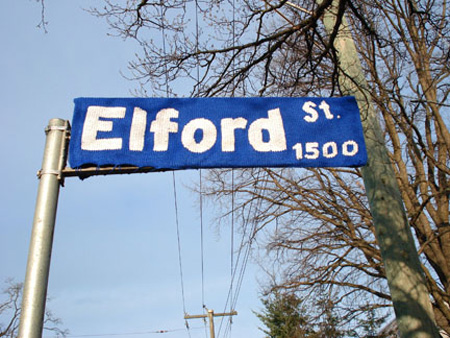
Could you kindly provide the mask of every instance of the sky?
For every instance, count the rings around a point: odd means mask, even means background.
[[[207,337],[203,320],[190,320],[190,331],[185,330],[184,311],[192,315],[203,313],[202,303],[216,312],[224,312],[230,282],[230,232],[228,228],[218,230],[213,218],[216,212],[212,205],[205,205],[203,216],[204,244],[202,285],[199,196],[188,188],[199,181],[199,171],[182,171],[175,174],[182,261],[183,278],[181,282],[179,266],[172,172],[160,173],[94,177],[83,181],[68,177],[60,193],[53,247],[48,292],[50,299],[47,305],[70,332],[68,337],[113,336],[126,337]],[[2,188],[0,192],[0,282],[12,277],[17,283],[24,280],[38,181],[36,174],[41,165],[45,140],[44,130],[51,118],[72,119],[73,99],[77,97],[127,97],[137,85],[121,76],[127,71],[127,62],[133,58],[137,47],[133,42],[109,37],[107,24],[82,9],[101,4],[101,1],[73,0],[46,1],[45,18],[48,22],[47,33],[36,27],[41,19],[40,3],[30,0],[0,1],[0,28],[1,54],[0,96],[2,104],[0,142]],[[262,337],[259,321],[252,311],[261,309],[259,282],[265,278],[256,265],[250,261],[241,289],[230,337]],[[184,286],[185,300],[183,307],[181,284]],[[44,332],[44,337],[53,337],[51,333]],[[216,319],[216,333],[221,321]],[[216,337],[224,337],[223,329]],[[168,333],[155,333],[162,330]]]

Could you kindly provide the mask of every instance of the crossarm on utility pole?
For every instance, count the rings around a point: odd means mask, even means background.
[[[183,319],[196,319],[207,318],[209,319],[210,333],[210,338],[215,338],[214,319],[214,317],[218,317],[229,316],[237,315],[237,311],[233,311],[228,313],[216,313],[211,309],[209,309],[207,314],[197,315],[190,315],[186,314]]]

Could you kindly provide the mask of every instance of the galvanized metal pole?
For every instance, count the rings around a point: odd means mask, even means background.
[[[61,171],[65,165],[65,152],[69,127],[69,122],[59,119],[51,119],[46,130],[47,136],[42,166],[38,174],[40,179],[34,217],[24,288],[18,338],[42,338],[48,280],[52,245],[58,197],[61,180]]]
[[[374,109],[370,100],[370,90],[366,81],[348,23],[344,17],[342,21],[334,44],[337,54],[340,69],[339,80],[340,85],[345,95],[352,95],[356,97],[360,109],[369,160],[367,166],[362,169],[363,177],[373,219],[376,235],[380,248],[393,303],[398,327],[402,337],[426,338],[440,337],[434,321],[434,315],[420,262],[408,222],[401,195],[396,178],[385,144],[382,131]],[[337,17],[338,0],[335,0],[331,9],[326,12],[323,18],[324,25],[330,34],[333,30]]]

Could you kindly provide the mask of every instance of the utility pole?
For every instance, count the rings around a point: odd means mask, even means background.
[[[363,73],[362,68],[347,20],[343,16],[334,44],[337,54],[339,71],[339,83],[345,95],[355,95],[360,110],[368,156],[368,165],[362,168],[362,173],[373,219],[377,240],[380,248],[396,316],[397,325],[402,337],[407,338],[432,338],[440,336],[435,324],[433,311],[418,255],[408,222],[401,195],[396,178],[385,144],[382,131],[376,114],[370,100],[370,89]],[[326,29],[329,34],[333,31],[336,23],[339,0],[334,0],[330,9],[324,14],[323,21]],[[320,4],[323,0],[315,0]]]
[[[207,309],[207,314],[199,315],[190,315],[186,314],[183,319],[193,319],[204,318],[208,318],[209,322],[210,334],[210,338],[215,338],[214,317],[218,317],[229,316],[237,315],[237,311],[233,311],[229,313],[216,313],[211,309]]]

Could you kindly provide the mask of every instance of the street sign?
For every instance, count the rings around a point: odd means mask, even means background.
[[[362,166],[368,161],[358,107],[353,97],[336,98],[81,98],[75,99],[75,106],[69,155],[69,161],[72,168],[80,168],[86,166],[123,166],[152,167],[156,169],[216,168],[227,167],[345,167]]]

